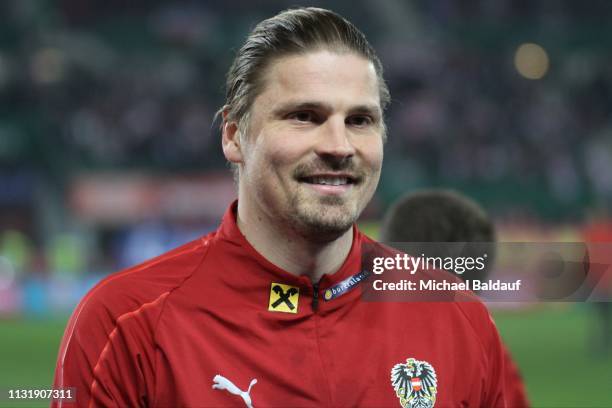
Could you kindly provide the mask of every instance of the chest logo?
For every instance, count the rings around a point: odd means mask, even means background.
[[[274,312],[297,313],[298,309],[299,293],[299,288],[293,286],[272,282],[271,287],[269,301],[269,306],[268,310]]]
[[[391,384],[394,388],[396,395],[399,399],[401,407],[406,408],[433,408],[435,404],[437,392],[437,377],[434,369],[432,365],[425,361],[420,361],[413,358],[408,358],[405,363],[396,364],[391,370]]]
[[[250,394],[252,386],[257,383],[257,379],[253,379],[250,383],[247,392],[243,391],[226,378],[218,374],[213,378],[213,382],[212,389],[225,390],[234,395],[240,396],[243,400],[247,408],[254,408],[252,402]]]

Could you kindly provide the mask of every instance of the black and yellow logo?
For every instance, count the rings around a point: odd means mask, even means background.
[[[274,312],[297,313],[298,309],[299,293],[299,288],[292,286],[273,282],[271,286],[268,310]]]

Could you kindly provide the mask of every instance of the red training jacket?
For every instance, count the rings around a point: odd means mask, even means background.
[[[295,276],[273,265],[253,249],[236,226],[235,202],[227,211],[217,231],[140,265],[105,278],[85,296],[74,312],[67,326],[58,357],[54,387],[75,387],[76,402],[54,401],[51,406],[189,407],[506,407],[504,388],[510,383],[505,374],[504,352],[496,329],[485,307],[479,302],[414,303],[364,302],[360,298],[362,282],[337,297],[329,296],[328,289],[360,273],[362,244],[372,242],[355,228],[352,248],[342,267],[334,275],[323,275],[316,289],[307,276]],[[516,387],[522,387],[517,376]]]

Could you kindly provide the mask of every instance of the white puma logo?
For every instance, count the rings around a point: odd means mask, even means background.
[[[248,408],[253,408],[252,401],[250,396],[250,392],[253,385],[257,384],[257,379],[251,380],[250,384],[246,392],[241,390],[229,380],[222,376],[217,374],[213,379],[214,384],[212,386],[213,389],[226,390],[232,394],[240,396],[244,401],[247,407]]]

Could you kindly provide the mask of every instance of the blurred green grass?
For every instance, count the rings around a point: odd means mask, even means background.
[[[49,407],[49,400],[8,400],[7,389],[39,388],[46,389],[51,385],[53,376],[56,358],[67,317],[63,319],[41,320],[28,319],[24,320],[0,320],[0,392],[0,407]]]
[[[594,343],[592,338],[596,323],[593,316],[590,304],[547,304],[536,310],[520,312],[498,312],[494,313],[497,326],[520,369],[525,381],[529,397],[534,407],[570,407],[574,408],[612,407],[612,355],[603,356],[595,352],[590,346]]]
[[[494,312],[495,319],[500,332],[518,364],[525,380],[533,407],[612,407],[612,356],[595,355],[589,348],[593,322],[589,310],[589,305],[566,305],[547,305],[536,310]],[[52,382],[55,361],[66,319],[57,319],[51,321],[35,320],[0,321],[0,389],[4,393],[10,388],[47,388]],[[8,400],[4,394],[0,398],[0,407],[39,407],[48,406],[48,401],[28,401]]]

